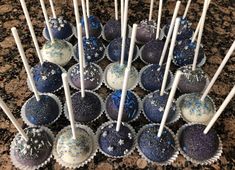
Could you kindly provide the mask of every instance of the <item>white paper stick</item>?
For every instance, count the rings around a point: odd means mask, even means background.
[[[122,66],[124,63],[125,45],[127,44],[125,44],[126,40],[127,22],[128,10],[128,4],[129,0],[125,0],[124,13],[124,21],[123,26],[122,39],[122,43],[121,54],[120,65]]]
[[[222,70],[226,64],[235,49],[235,40],[227,53],[225,57],[221,63],[219,67],[214,75],[206,89],[203,94],[201,98],[201,101],[205,101],[204,100],[210,91],[210,90],[214,84],[216,80],[222,71]]]
[[[208,132],[217,120],[228,104],[234,96],[235,94],[235,86],[234,86],[224,101],[218,110],[212,118],[205,129],[204,129],[203,133],[205,134],[209,133]]]
[[[137,24],[133,24],[132,32],[130,46],[128,58],[127,68],[128,66],[130,70],[131,67],[133,56],[135,46],[135,42],[137,29]]]
[[[86,0],[86,9],[88,19],[90,16],[90,12],[89,8],[90,4],[89,6],[89,0]]]
[[[197,35],[199,31],[202,20],[202,17],[201,17],[198,24],[196,29],[193,35],[191,42],[194,42],[196,39]],[[208,0],[207,3],[207,9],[205,10],[208,10],[210,2],[212,1],[210,0]]]
[[[115,20],[118,20],[118,4],[117,0],[114,1],[115,11]]]
[[[86,38],[89,39],[89,35],[88,24],[86,10],[85,1],[83,0],[81,0],[82,4],[83,19],[84,21],[85,30]]]
[[[48,17],[47,12],[45,5],[44,0],[40,0],[41,5],[44,17],[46,23],[50,38],[51,42],[54,43],[54,39],[51,29]]]
[[[53,18],[57,18],[56,15],[55,9],[54,6],[53,0],[49,0],[51,9],[53,16]]]
[[[163,0],[160,0],[159,3],[158,17],[157,26],[156,39],[159,39],[160,32],[161,18],[162,12],[162,8]]]
[[[191,2],[191,0],[188,0],[185,10],[183,15],[183,19],[185,19],[189,9]]]
[[[205,4],[203,8],[202,19],[202,21],[200,27],[199,34],[197,40],[196,49],[195,49],[193,61],[192,68],[193,71],[196,69],[198,56],[200,48],[201,42],[202,37],[203,33],[204,26],[206,14],[207,10],[206,12],[206,6],[207,0],[205,0],[204,4],[205,2]]]
[[[165,70],[162,84],[160,94],[160,96],[163,96],[165,89],[166,85],[169,72],[170,69],[171,59],[172,58],[174,49],[177,36],[178,30],[180,23],[180,18],[177,18],[175,23],[174,30],[172,38],[170,47],[168,55],[168,57]]]
[[[78,1],[77,0],[73,0],[74,8],[75,17],[76,23],[76,27],[80,22],[80,18],[78,5]]]
[[[30,19],[29,14],[27,9],[26,4],[24,0],[20,0],[21,5],[26,19],[30,32],[30,33],[32,37],[33,42],[36,49],[36,50],[40,63],[43,64],[43,60],[42,56],[38,43],[33,27],[32,23]]]
[[[4,112],[8,117],[12,123],[16,128],[20,134],[21,134],[25,141],[28,141],[28,137],[17,121],[7,106],[1,97],[0,98],[0,106]]]
[[[30,68],[25,55],[21,42],[20,38],[19,37],[18,33],[15,27],[14,27],[12,28],[11,29],[12,33],[14,37],[15,41],[17,45],[18,50],[19,52],[24,65],[28,78],[33,91],[37,101],[41,100],[40,99],[40,97],[35,85],[34,81],[31,74]]]
[[[124,15],[124,0],[120,0],[121,6],[120,4],[121,8],[121,35],[123,31],[123,29]]]
[[[72,104],[70,92],[69,86],[68,84],[67,73],[62,73],[62,78],[64,90],[65,94],[67,107],[69,115],[69,118],[71,126],[72,131],[73,139],[76,139],[76,133],[75,128],[76,130],[75,125],[74,116]]]
[[[153,20],[152,19],[153,8],[154,0],[151,0],[150,2],[150,6],[149,17],[149,21]]]
[[[181,71],[177,71],[176,74],[173,84],[172,88],[169,95],[166,106],[164,112],[163,117],[161,121],[160,127],[157,135],[159,137],[161,137],[162,131],[163,133],[164,126],[166,122],[168,115],[170,109],[173,101],[174,97],[178,84],[178,83],[180,79],[180,77],[182,73]]]
[[[162,65],[165,57],[168,45],[170,41],[171,36],[172,34],[175,21],[176,18],[178,13],[181,2],[182,1],[177,1],[175,9],[173,15],[170,26],[167,36],[164,46],[161,56],[159,63],[160,67]]]

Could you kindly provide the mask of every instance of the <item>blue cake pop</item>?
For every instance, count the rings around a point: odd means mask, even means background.
[[[99,37],[101,34],[102,30],[101,23],[98,17],[94,16],[90,16],[87,21],[88,23],[88,27],[89,35],[95,37]],[[85,36],[85,27],[84,18],[82,18],[81,22],[82,26],[83,36]]]

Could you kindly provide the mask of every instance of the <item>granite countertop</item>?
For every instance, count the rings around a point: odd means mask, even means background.
[[[27,87],[26,80],[26,74],[13,38],[11,34],[10,28],[14,26],[17,27],[20,36],[28,59],[31,66],[34,66],[38,61],[21,6],[19,0],[1,0],[0,5],[0,95],[10,108],[22,127],[26,127],[19,115],[21,107],[26,100],[32,96],[32,94]],[[223,142],[223,153],[221,158],[215,163],[209,166],[195,166],[186,160],[180,155],[172,166],[162,167],[150,164],[140,157],[136,151],[126,158],[120,159],[116,159],[108,158],[99,153],[88,165],[81,169],[109,170],[116,169],[197,169],[235,169],[235,100],[232,100],[216,123],[215,127]],[[212,0],[206,20],[204,34],[202,42],[203,42],[207,58],[207,61],[203,68],[208,75],[212,77],[235,38],[235,0]],[[211,91],[210,95],[214,100],[217,107],[218,108],[235,83],[235,55],[233,55],[226,65]],[[5,114],[0,109],[0,169],[15,169],[12,164],[9,155],[10,143],[17,132]],[[39,1],[32,1],[26,0],[29,11],[40,46],[46,41],[42,36],[42,30],[44,26],[44,20]],[[94,0],[90,2],[91,10],[91,14],[98,16],[104,24],[109,18],[114,17],[113,1],[109,0]],[[130,0],[129,21],[130,25],[148,17],[149,0]],[[56,0],[56,10],[57,14],[61,14],[75,23],[73,11],[72,1],[62,0]],[[193,23],[193,27],[195,28],[202,11],[203,0],[194,0],[191,5],[188,15],[188,19]],[[165,23],[166,18],[171,17],[175,5],[175,1],[169,0],[164,6],[162,24]],[[63,115],[54,125],[49,127],[56,133],[69,123]],[[131,123],[137,131],[147,120],[142,116],[136,121]],[[108,120],[104,115],[94,123],[88,125],[95,130],[99,125]],[[111,92],[104,86],[97,91],[104,99]],[[53,160],[45,169],[64,169]],[[139,86],[133,90],[142,98],[146,93]],[[176,124],[169,127],[175,131],[185,123],[181,120]],[[140,59],[134,62],[134,66],[139,70],[144,66]],[[157,19],[158,0],[154,7],[153,18]],[[99,63],[103,69],[109,62],[106,58]],[[183,0],[179,15],[182,15],[186,4],[186,0]],[[64,93],[62,89],[56,93],[64,102]],[[73,60],[65,69],[67,69],[76,62]],[[51,14],[49,7],[47,12]],[[172,67],[173,71],[176,68]]]

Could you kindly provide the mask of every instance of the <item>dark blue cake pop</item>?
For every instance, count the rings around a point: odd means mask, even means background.
[[[162,83],[164,75],[165,67],[165,65],[160,66],[156,64],[152,64],[148,66],[144,68],[143,67],[142,74],[140,76],[140,84],[145,90],[150,91],[160,90]],[[170,74],[168,74],[167,83],[166,82],[166,87],[168,87],[171,81],[172,75]]]
[[[132,120],[135,119],[139,112],[139,105],[137,97],[131,91],[127,91],[124,107],[122,120],[123,122],[127,122]],[[122,91],[120,90],[116,90],[109,95],[106,101],[106,105],[105,105],[108,116],[113,120],[117,120],[121,97]]]
[[[122,157],[129,153],[133,150],[134,145],[135,141],[135,135],[133,131],[130,126],[126,124],[122,124],[119,131],[117,133],[116,128],[116,122],[110,122],[104,126],[101,126],[98,131],[98,144],[102,152],[109,156],[114,157]]]
[[[105,24],[104,29],[104,36],[107,41],[111,41],[116,38],[121,37],[121,24],[120,20],[111,19]]]
[[[191,41],[190,39],[186,39],[186,40],[181,41],[177,43],[174,49],[173,56],[173,63],[176,65],[181,67],[182,66],[193,64],[193,61],[196,47],[196,43]],[[197,60],[197,65],[202,65],[205,59],[204,49],[200,45],[199,52]]]
[[[111,41],[109,45],[108,46],[108,55],[109,59],[113,62],[118,61],[120,61],[122,48],[122,38],[118,37],[120,38],[117,38]],[[124,61],[128,61],[129,50],[130,46],[130,38],[126,38],[125,47],[124,57]],[[135,46],[133,54],[133,60],[135,60],[137,52],[137,46]]]
[[[172,133],[170,130],[164,127],[163,131],[160,138],[157,136],[159,128],[159,124],[151,124],[149,125],[145,125],[139,132],[137,136],[137,143],[139,151],[149,160],[153,162],[160,163],[164,163],[163,164],[173,157],[176,153],[177,151],[176,142]]]
[[[23,107],[22,114],[24,114],[25,117],[29,123],[38,126],[47,125],[52,123],[53,122],[57,119],[61,112],[61,108],[60,103],[57,102],[54,98],[49,95],[42,94],[41,96],[40,94],[40,99],[41,100],[37,101],[35,96],[34,96],[27,101]]]
[[[219,144],[220,142],[217,134],[215,130],[214,129],[210,129],[210,131],[206,134],[202,133],[206,127],[205,125],[197,124],[193,124],[184,127],[183,126],[179,135],[179,142],[181,150],[189,157],[195,160],[200,161],[205,161],[210,159],[214,157],[219,148]]]
[[[152,21],[146,20],[142,20],[138,25],[136,35],[136,41],[141,44],[144,44],[150,41],[155,39],[156,37],[156,28],[157,26],[155,21],[151,20]]]
[[[165,92],[164,93],[161,97],[160,92],[161,91],[156,91],[146,96],[143,102],[143,109],[144,113],[148,120],[155,123],[160,123],[162,119],[165,108],[169,95],[169,93]],[[175,101],[173,102],[168,115],[166,123],[169,123],[175,120],[176,116],[176,106]]]
[[[101,34],[102,30],[101,23],[98,17],[94,16],[90,16],[87,21],[88,25],[89,36],[95,37],[99,37]],[[84,18],[82,18],[81,22],[82,26],[83,36],[85,36],[85,27]]]
[[[36,87],[39,92],[44,93],[53,92],[59,89],[62,85],[62,81],[61,76],[62,72],[61,68],[57,65],[53,63],[47,62],[43,62],[43,64],[37,64],[32,70],[33,77],[35,84]]]
[[[54,38],[59,39],[66,39],[72,36],[73,34],[73,29],[70,23],[61,16],[57,18],[50,18],[49,21],[50,27]],[[45,29],[45,33],[46,39],[50,40],[49,32],[47,26]]]
[[[95,37],[89,37],[88,39],[85,37],[83,37],[83,43],[84,53],[85,61],[89,63],[90,62],[96,62],[100,61],[103,57],[104,55],[105,49],[100,39],[99,39]],[[75,46],[75,56],[77,60],[79,60],[79,56],[77,43]]]

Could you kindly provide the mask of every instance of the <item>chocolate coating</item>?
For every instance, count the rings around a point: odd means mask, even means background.
[[[99,37],[101,34],[102,29],[101,24],[101,23],[98,17],[94,16],[90,16],[87,20],[88,26],[89,36],[94,37]],[[85,28],[84,19],[83,17],[81,21],[82,27],[83,36],[85,36]]]
[[[111,19],[105,24],[104,29],[104,35],[106,39],[106,40],[111,41],[116,38],[121,37],[121,24],[120,20]]]
[[[156,37],[156,25],[155,21],[143,20],[138,24],[136,35],[136,39],[138,43],[143,44],[144,44],[150,41],[155,39]]]

